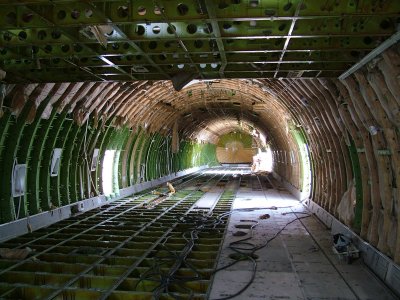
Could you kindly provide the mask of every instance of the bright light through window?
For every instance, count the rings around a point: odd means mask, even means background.
[[[272,152],[269,146],[267,146],[267,148],[265,152],[261,152],[261,149],[259,149],[258,154],[253,157],[253,171],[256,172],[263,171],[272,172],[273,168],[273,159]]]
[[[106,150],[103,162],[102,177],[102,183],[104,195],[107,196],[111,195],[113,192],[113,169],[115,154],[116,150]]]

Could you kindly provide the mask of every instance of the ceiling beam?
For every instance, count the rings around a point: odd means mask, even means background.
[[[220,78],[225,78],[224,71],[227,65],[227,60],[226,56],[223,42],[221,38],[221,34],[218,21],[216,21],[216,7],[214,1],[210,0],[205,0],[208,15],[213,29],[213,33],[216,39],[216,41],[221,60],[221,66],[219,70]]]
[[[301,0],[298,4],[296,8],[296,10],[291,22],[291,25],[288,32],[283,49],[281,53],[279,61],[282,62],[287,49],[290,42],[291,37],[297,20],[297,18],[299,15],[300,10],[303,4],[303,0]],[[280,70],[280,63],[278,63],[276,69],[274,76],[275,79]]]
[[[122,69],[117,66],[101,55],[88,46],[82,43],[82,47],[96,55],[96,56],[107,64],[116,69],[122,73],[128,76],[132,79],[136,79]],[[40,13],[30,6],[25,7],[34,13],[44,21],[50,25],[51,26],[55,27],[56,25],[54,22],[47,17]],[[62,59],[69,63],[73,65],[90,74],[96,78],[101,80],[102,81],[107,80],[91,72],[85,68],[78,65],[67,59]],[[78,43],[79,43],[79,39],[69,31],[65,29],[60,29],[61,32],[73,42]]]
[[[115,32],[123,39],[127,41],[128,44],[138,52],[138,53],[146,58],[148,62],[167,78],[170,79],[170,76],[163,71],[151,58],[148,54],[141,49],[136,43],[129,39],[123,31],[116,25],[113,22],[109,17],[105,15],[103,11],[99,10],[93,3],[86,2],[85,4],[97,15],[102,17],[107,24],[112,27]]]

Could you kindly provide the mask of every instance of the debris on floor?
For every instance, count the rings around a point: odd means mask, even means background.
[[[169,191],[169,195],[175,194],[176,192],[175,188],[173,186],[170,182],[167,182],[167,184]]]
[[[347,237],[342,234],[337,234],[333,235],[333,241],[335,249],[340,253],[346,251],[347,246],[350,244],[351,244],[351,239]]]
[[[333,235],[333,248],[332,246],[334,253],[338,255],[339,260],[346,260],[348,264],[352,264],[353,260],[359,258],[359,251],[355,246],[350,238],[340,233],[338,234]]]
[[[162,194],[159,194],[159,197],[155,199],[143,204],[143,207],[146,207],[148,209],[153,209],[158,205],[163,202],[167,199],[167,196]]]
[[[28,247],[27,247],[23,249],[14,249],[4,248],[0,248],[0,258],[6,259],[17,260],[23,260],[35,251]]]
[[[234,236],[244,236],[248,234],[247,232],[243,231],[237,231],[232,234]]]
[[[259,218],[260,219],[264,220],[265,219],[269,219],[270,217],[270,215],[268,214],[262,214],[264,215],[260,215]]]

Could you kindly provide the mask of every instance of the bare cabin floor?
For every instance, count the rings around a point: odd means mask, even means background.
[[[158,193],[151,191],[115,201],[96,209],[72,217],[47,227],[2,243],[0,248],[18,252],[28,248],[34,251],[26,258],[0,258],[0,299],[60,299],[154,300],[185,299],[197,300],[228,298],[248,285],[247,289],[233,299],[397,299],[359,260],[350,265],[340,261],[333,253],[330,232],[313,216],[309,216],[303,205],[265,176],[249,175],[249,168],[225,168],[221,167],[200,172],[172,181],[178,192],[170,197],[159,196],[167,191],[165,184],[158,188]],[[247,249],[265,244],[271,238],[268,244],[253,254],[257,266],[254,274],[254,262],[236,259],[244,256],[228,257],[234,251],[227,247],[234,241],[250,237],[245,243],[235,247]],[[225,266],[237,262],[230,267],[220,271],[213,277],[215,266]],[[242,236],[234,236],[239,230]]]
[[[359,259],[350,264],[341,260],[333,253],[332,244],[332,237],[329,230],[314,216],[310,216],[296,221],[289,225],[265,247],[255,252],[257,266],[254,280],[244,292],[233,299],[365,299],[398,299]],[[309,214],[306,208],[289,193],[281,189],[268,188],[258,191],[258,181],[256,177],[250,177],[253,188],[240,186],[233,204],[233,209],[267,208],[262,210],[234,212],[231,216],[218,263],[218,268],[228,264],[233,260],[228,256],[235,252],[228,248],[230,243],[252,236],[248,241],[256,246],[264,244],[287,224],[298,217],[302,218]],[[248,261],[241,261],[229,268],[221,271],[215,276],[210,295],[210,299],[218,299],[228,297],[239,291],[249,283],[253,274],[253,262]],[[247,225],[256,225],[253,230],[240,228]],[[239,237],[233,235],[239,231],[248,233]],[[271,218],[259,219],[264,214],[268,214]],[[251,248],[251,245],[238,246]]]

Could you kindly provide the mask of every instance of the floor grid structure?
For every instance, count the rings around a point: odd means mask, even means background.
[[[122,299],[206,299],[208,293],[217,257],[224,234],[232,203],[240,180],[222,172],[217,174],[195,174],[173,182],[177,190],[176,194],[168,196],[166,187],[129,198],[120,200],[45,228],[0,244],[0,248],[15,250],[34,249],[28,257],[19,259],[0,258],[0,299]],[[220,192],[209,209],[198,209],[194,204],[202,198],[207,198],[207,192],[217,187]]]
[[[310,215],[304,206],[266,177],[251,175],[248,168],[237,166],[233,168],[214,168],[184,177],[173,182],[178,193],[168,196],[166,186],[105,205],[100,208],[78,215],[50,226],[0,244],[0,249],[28,251],[29,255],[20,259],[0,258],[0,299],[58,299],[62,300],[103,299],[129,300],[172,299],[235,299],[395,299],[391,292],[359,261],[349,265],[338,260],[331,250],[332,242],[328,231],[315,217]],[[247,257],[240,254],[261,245],[265,245]],[[232,243],[245,238],[245,243]]]

